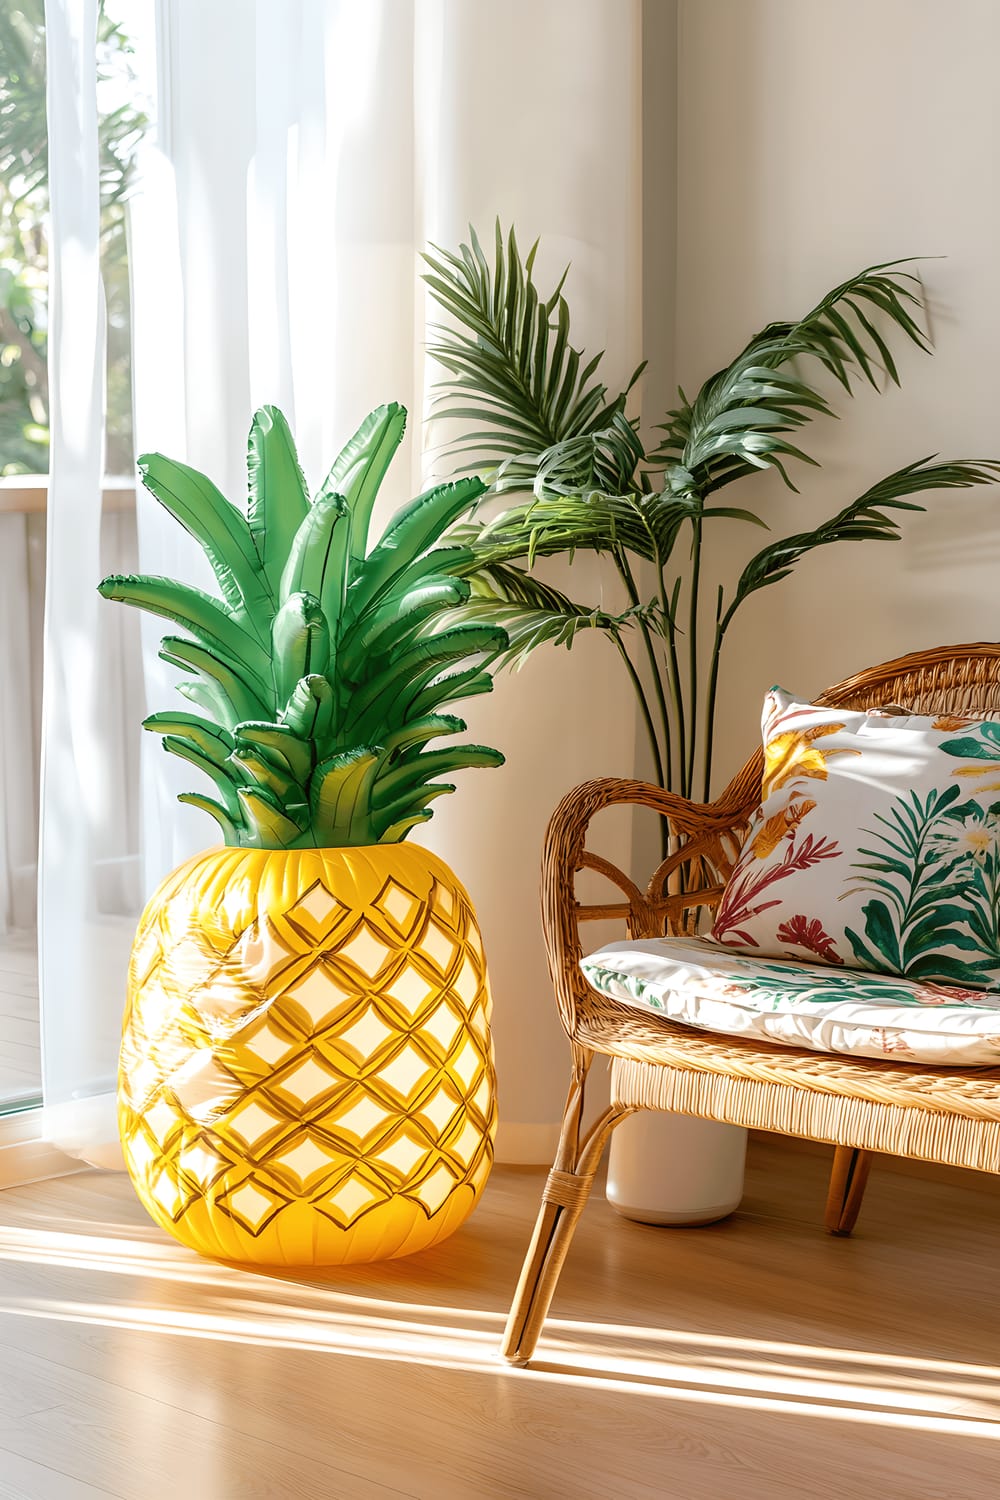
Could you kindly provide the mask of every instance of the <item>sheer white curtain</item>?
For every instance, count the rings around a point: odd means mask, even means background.
[[[38,782],[42,637],[41,602],[43,597],[44,541],[44,517],[36,514],[0,514],[0,934],[34,927],[36,916]]]
[[[114,1160],[113,1087],[116,1045],[132,921],[121,892],[112,890],[106,877],[126,836],[127,817],[121,785],[121,726],[111,713],[106,666],[109,635],[95,587],[101,575],[105,313],[101,281],[95,49],[96,0],[46,0],[47,100],[50,135],[50,401],[52,437],[47,519],[38,896],[43,1089],[48,1137],[98,1159]]]
[[[528,239],[543,235],[542,276],[571,261],[576,338],[606,350],[608,381],[627,378],[640,353],[640,0],[509,0],[502,6],[443,0],[158,0],[155,29],[139,41],[139,63],[154,97],[155,133],[132,214],[136,428],[139,449],[161,449],[205,470],[235,499],[245,492],[245,438],[254,405],[274,401],[289,415],[309,480],[317,484],[341,444],[371,407],[399,399],[410,409],[409,440],[387,484],[387,509],[447,467],[426,424],[425,346],[434,313],[420,283],[420,251],[430,241],[455,247],[471,221],[488,234],[497,215]],[[583,650],[539,660],[469,715],[473,730],[508,753],[504,772],[472,773],[432,826],[432,841],[465,879],[480,907],[493,968],[503,1111],[511,1127],[536,1128],[560,1117],[565,1061],[551,1005],[537,924],[535,867],[544,820],[561,793],[577,779],[632,767],[633,713],[611,660],[585,643]],[[87,307],[71,319],[66,302],[53,333],[77,394],[57,454],[65,488],[51,525],[58,534],[49,577],[73,548],[73,582],[50,612],[50,660],[55,662],[46,721],[46,856],[61,873],[42,877],[47,1091],[73,1050],[57,1044],[56,1028],[74,1003],[113,1069],[108,1025],[119,1005],[125,951],[109,940],[98,943],[87,913],[89,864],[109,810],[100,800],[92,643],[98,604],[93,499],[99,392],[99,301],[89,218],[71,251]],[[182,856],[212,839],[212,829],[171,799],[188,779],[152,744],[144,748],[143,857],[147,890]],[[199,564],[187,539],[143,496],[138,508],[140,562],[145,571],[198,573]],[[162,707],[173,687],[154,654],[160,631],[150,621],[143,636],[148,700]],[[49,0],[70,52],[92,17],[94,1]],[[80,201],[95,186],[88,144],[75,187]],[[76,122],[82,141],[93,139],[90,114]],[[94,1093],[97,1068],[78,1087]],[[510,1155],[534,1154],[514,1141]]]

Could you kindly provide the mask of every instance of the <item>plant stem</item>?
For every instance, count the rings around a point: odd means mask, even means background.
[[[668,601],[662,571],[660,575],[660,596],[668,642],[668,651],[667,655],[672,699],[677,722],[678,742],[678,760],[681,778],[680,795],[689,795],[685,783],[686,751],[686,723],[684,697],[680,674],[673,609],[678,595],[678,587],[674,586],[674,601]]]
[[[691,725],[686,772],[685,796],[691,796],[693,790],[698,722],[698,624],[702,538],[702,519],[700,513],[692,521],[692,564],[689,607],[689,676],[688,683],[691,711]]]
[[[720,587],[715,632],[706,698],[705,723],[705,746],[703,758],[703,801],[710,801],[717,693],[720,665],[720,656],[724,630],[721,620],[722,592]]]
[[[656,656],[648,624],[645,619],[638,617],[636,623],[643,641],[657,700],[663,737],[663,755],[659,757],[661,786],[669,790],[673,777],[673,749],[669,709],[664,692],[661,668]],[[615,558],[631,604],[638,607],[640,602],[637,586],[626,553],[616,551]]]
[[[705,778],[704,801],[708,802],[710,794],[710,784],[714,746],[714,734],[718,681],[721,662],[721,649],[730,624],[745,596],[736,595],[728,608],[723,612],[723,591],[720,585],[716,615],[716,626],[706,708],[706,719],[707,739],[704,761],[704,774]]]
[[[659,784],[664,785],[664,768],[654,723],[640,677],[628,654],[627,650],[619,635],[615,634],[614,641],[631,680],[639,705],[652,753]]]

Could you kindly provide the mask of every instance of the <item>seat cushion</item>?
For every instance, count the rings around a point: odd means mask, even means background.
[[[696,1028],[851,1056],[962,1066],[1000,1064],[1000,995],[796,960],[753,956],[732,951],[707,938],[666,938],[614,942],[581,960],[583,974],[596,990],[620,1002]]]
[[[778,688],[767,697],[762,722],[765,757],[762,802],[716,913],[711,935],[733,950],[871,970],[968,988],[1000,988],[1000,723],[943,715],[933,718],[893,711],[852,712],[804,703]]]

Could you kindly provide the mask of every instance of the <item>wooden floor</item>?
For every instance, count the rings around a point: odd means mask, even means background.
[[[38,1012],[38,969],[35,933],[14,933],[0,936],[0,1110],[15,1104],[23,1104],[36,1098],[40,1092],[40,1058]]]
[[[196,1259],[147,1222],[124,1177],[91,1173],[0,1193],[0,1496],[4,1500],[177,1500],[563,1500],[868,1500],[985,1500],[1000,1494],[1000,1356],[997,1343],[999,1183],[966,1173],[876,1169],[856,1240],[832,1240],[819,1230],[827,1159],[787,1143],[752,1143],[748,1195],[738,1216],[707,1230],[652,1229],[623,1222],[597,1197],[583,1218],[535,1365],[523,1372],[498,1364],[495,1349],[542,1182],[534,1169],[497,1169],[477,1215],[445,1245],[416,1257],[310,1281],[245,1273]]]

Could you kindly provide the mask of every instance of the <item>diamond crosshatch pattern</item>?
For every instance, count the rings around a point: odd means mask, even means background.
[[[479,1198],[491,1165],[496,1114],[487,975],[475,915],[467,894],[442,860],[415,845],[334,851],[211,850],[169,876],[143,915],[133,952],[120,1070],[119,1118],[126,1161],[140,1197],[156,1221],[201,1252],[246,1264],[329,1264],[406,1254],[432,1244],[457,1228]]]

